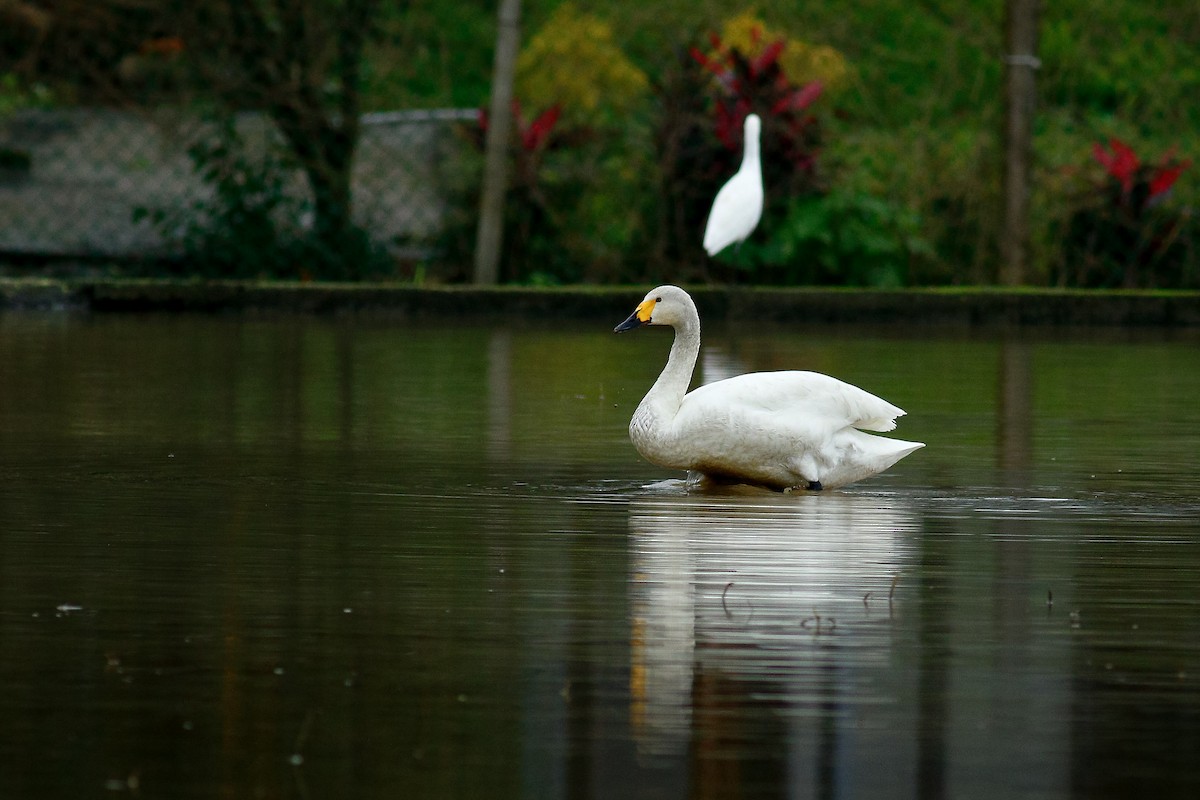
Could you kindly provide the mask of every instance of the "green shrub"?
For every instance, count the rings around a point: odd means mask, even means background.
[[[855,4],[759,4],[751,13],[725,0],[615,0],[601,12],[625,54],[651,79],[656,107],[629,107],[588,145],[546,155],[541,194],[553,207],[553,223],[525,249],[515,280],[541,280],[540,272],[592,280],[640,279],[641,275],[674,279],[783,280],[796,268],[744,259],[757,248],[787,249],[773,238],[793,223],[792,207],[817,202],[806,194],[831,187],[837,195],[881,201],[897,216],[913,215],[919,242],[904,272],[893,266],[873,271],[915,283],[988,283],[995,279],[1001,231],[1004,6],[989,0],[915,6],[903,0],[876,0]],[[1070,222],[1095,188],[1080,192],[1082,165],[1092,140],[1116,136],[1163,153],[1173,145],[1188,146],[1200,123],[1200,61],[1194,57],[1200,21],[1194,0],[1156,2],[1061,0],[1042,8],[1032,204],[1032,283],[1063,282],[1069,267],[1063,248]],[[820,101],[819,181],[794,191],[773,167],[765,175],[768,192],[776,192],[757,231],[727,263],[707,260],[698,244],[715,190],[736,169],[739,151],[722,149],[713,127],[714,89],[705,71],[680,46],[703,41],[709,29],[745,55],[758,43],[771,44],[781,31],[797,32],[813,44],[798,48],[792,35],[780,59],[785,74],[797,84],[819,79],[827,90]],[[494,29],[494,8],[472,3],[449,5],[424,1],[397,15],[408,31],[399,61],[431,103],[483,104],[486,91]],[[1172,246],[1182,281],[1196,271],[1198,198],[1200,169],[1183,173],[1171,202],[1152,210],[1154,218],[1174,207],[1184,219]],[[526,0],[523,13],[532,31],[563,7],[559,0]],[[815,274],[811,280],[836,281],[841,274],[868,282],[863,270],[848,266]],[[548,48],[543,49],[558,78],[578,79]],[[416,29],[420,19],[436,17],[423,38]],[[581,97],[587,97],[587,81],[574,80]],[[529,105],[544,108],[554,101],[548,96]],[[475,202],[467,239],[473,243]]]
[[[781,223],[792,199],[821,191],[824,185],[817,156],[824,142],[822,123],[812,109],[825,90],[818,80],[800,84],[783,69],[788,52],[802,56],[798,63],[812,67],[815,49],[767,30],[759,20],[742,14],[724,27],[730,41],[712,33],[708,46],[677,53],[676,62],[658,86],[661,112],[656,135],[662,177],[660,202],[667,211],[666,224],[659,229],[658,256],[678,270],[705,263],[702,276],[719,280],[764,279],[764,269],[748,277],[741,261],[727,250],[710,262],[701,251],[702,233],[713,199],[723,183],[738,170],[743,156],[743,122],[751,112],[762,118],[761,155],[764,178],[764,209],[760,229],[775,230]],[[840,81],[848,69],[833,51],[820,51],[826,74]]]
[[[1192,162],[1168,154],[1155,164],[1144,163],[1127,143],[1113,137],[1106,146],[1096,142],[1092,156],[1104,173],[1087,181],[1061,231],[1061,250],[1054,277],[1063,285],[1106,288],[1184,288],[1200,284],[1190,242],[1195,224],[1189,209],[1172,205],[1168,200],[1172,187]]]
[[[932,246],[922,237],[920,217],[917,213],[872,195],[835,189],[828,193],[795,199],[790,203],[786,214],[762,243],[749,241],[731,255],[732,260],[759,282],[781,284],[865,286],[883,288],[903,286],[920,280],[933,256]]]
[[[650,148],[644,140],[648,78],[621,54],[608,23],[567,3],[559,7],[527,42],[519,58],[513,115],[515,130],[512,136],[500,271],[503,282],[543,285],[576,282],[613,282],[626,276],[624,261],[644,235],[645,220],[651,212]],[[437,277],[446,280],[466,280],[476,238],[487,116],[481,113],[481,124],[464,124],[459,131],[471,146],[462,163],[454,168],[445,181],[450,201],[443,233],[439,240]]]
[[[290,154],[269,136],[255,148],[230,117],[220,122],[187,149],[195,170],[209,191],[205,196],[176,208],[140,207],[134,211],[134,221],[149,220],[179,258],[172,263],[178,272],[216,278],[353,279],[386,269],[386,256],[361,228],[351,228],[334,249],[324,244],[303,223],[312,213],[311,203],[300,190],[289,187],[299,173]]]

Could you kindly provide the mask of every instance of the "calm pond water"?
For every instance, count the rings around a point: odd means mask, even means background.
[[[754,369],[805,368],[828,372],[868,388],[908,410],[896,434],[929,445],[877,478],[833,493],[781,495],[752,491],[699,492],[638,458],[626,436],[627,419],[665,361],[670,336],[656,329],[615,337],[610,326],[431,325],[365,320],[8,315],[0,324],[0,797],[339,798],[1200,797],[1200,333],[1060,332],[1005,334],[785,327],[706,330],[702,380]]]

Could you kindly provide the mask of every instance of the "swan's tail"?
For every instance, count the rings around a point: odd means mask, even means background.
[[[876,436],[858,431],[853,431],[857,453],[855,457],[846,459],[823,472],[820,481],[825,488],[834,488],[868,478],[884,471],[906,456],[925,446],[921,443]]]
[[[869,439],[869,446],[864,449],[864,461],[874,468],[874,472],[881,472],[887,469],[906,456],[925,446],[924,443],[906,441],[876,436],[864,435],[864,439]]]

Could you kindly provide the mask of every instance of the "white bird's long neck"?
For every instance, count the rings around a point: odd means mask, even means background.
[[[675,336],[667,363],[659,377],[645,398],[644,402],[652,405],[659,411],[671,418],[677,413],[689,386],[699,351],[700,341],[700,328],[698,318],[685,322],[675,329]]]
[[[751,135],[746,135],[744,143],[744,147],[743,160],[740,168],[742,171],[759,169],[760,153],[760,144],[757,136]]]

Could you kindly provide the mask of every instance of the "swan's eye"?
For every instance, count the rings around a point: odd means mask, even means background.
[[[657,297],[656,299],[655,297],[655,302],[657,303],[662,301],[662,299],[661,297]]]

